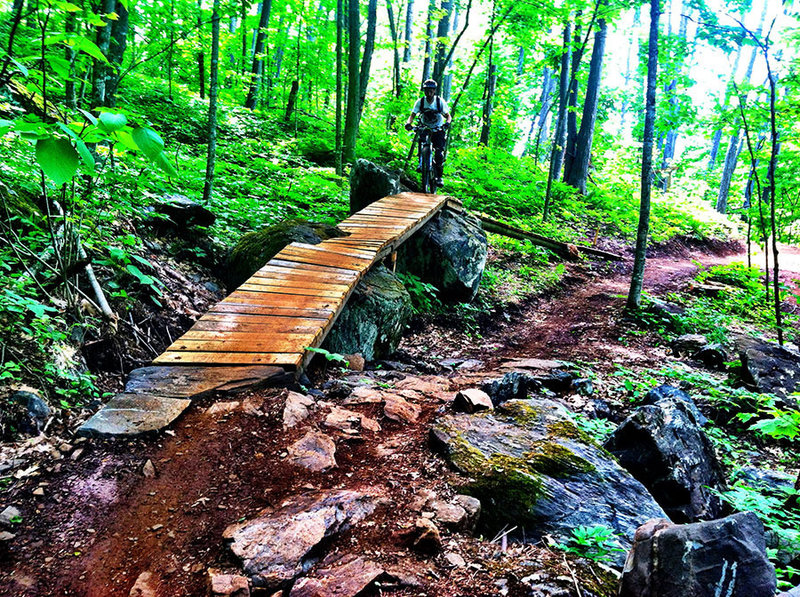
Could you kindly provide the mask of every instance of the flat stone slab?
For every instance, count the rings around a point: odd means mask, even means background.
[[[147,366],[132,371],[125,387],[125,394],[142,394],[183,398],[199,398],[213,392],[224,392],[228,393],[250,389],[273,382],[279,381],[286,373],[283,368],[267,366],[205,367],[199,366]]]
[[[123,393],[114,397],[98,412],[78,429],[78,435],[93,437],[104,437],[121,436],[132,437],[155,432],[165,428],[179,417],[191,405],[191,400],[164,396],[158,396]]]

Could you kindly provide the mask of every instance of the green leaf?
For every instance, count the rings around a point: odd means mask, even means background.
[[[169,162],[168,158],[164,152],[162,152],[153,160],[155,165],[165,172],[168,176],[173,177],[177,177],[177,171],[173,165]]]
[[[70,2],[64,1],[59,1],[54,3],[54,6],[63,10],[67,12],[73,13],[82,11],[80,7]]]
[[[36,153],[37,161],[45,174],[59,186],[71,180],[78,168],[79,155],[70,142],[66,139],[51,138],[37,140]]]
[[[75,46],[76,50],[84,52],[93,58],[104,63],[108,63],[107,58],[96,44],[87,38],[81,37]]]
[[[23,76],[24,77],[28,77],[29,73],[28,69],[22,64],[16,60],[12,58],[11,57],[11,62],[13,62],[16,67],[20,70],[20,72]]]
[[[87,120],[89,122],[93,125],[98,126],[99,122],[98,120],[94,115],[87,111],[80,109],[79,110],[84,116]]]
[[[113,132],[118,131],[127,125],[127,117],[123,114],[117,114],[109,112],[104,112],[99,115],[98,122],[98,126],[102,129],[108,132]]]
[[[153,130],[147,127],[137,127],[132,132],[132,137],[139,149],[149,158],[155,161],[163,151],[164,147],[164,143],[160,136]]]
[[[145,274],[136,266],[132,264],[128,264],[125,269],[136,278],[141,284],[149,286],[154,286],[155,282],[154,278]]]
[[[122,130],[115,132],[115,137],[128,149],[132,151],[137,151],[139,149],[132,136],[129,132]]]
[[[76,148],[82,160],[91,174],[94,175],[95,173],[95,167],[96,165],[95,160],[91,152],[86,145],[83,140],[77,138],[76,143]]]
[[[0,136],[4,135],[14,126],[14,122],[9,120],[0,119]]]

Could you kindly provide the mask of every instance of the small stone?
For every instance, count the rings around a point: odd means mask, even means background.
[[[69,458],[73,461],[77,461],[82,455],[84,451],[84,449],[83,448],[79,448],[73,452]]]
[[[421,412],[420,407],[409,402],[397,395],[388,394],[385,397],[384,413],[388,418],[401,423],[412,423],[416,422]]]
[[[378,403],[383,401],[383,393],[380,391],[368,386],[359,386],[354,389],[349,397],[343,401],[343,405],[359,404]]]
[[[41,487],[37,487],[32,493],[34,496],[41,497],[45,495],[45,490]]]
[[[481,390],[474,388],[470,388],[457,393],[453,403],[454,410],[470,413],[489,410],[493,410],[493,405],[491,399],[487,393]]]
[[[314,472],[320,472],[336,466],[335,454],[336,450],[335,444],[330,437],[322,433],[309,431],[305,436],[290,446],[288,450],[288,454],[290,459],[293,464],[306,468]]]
[[[289,391],[286,400],[283,415],[283,424],[284,428],[289,428],[293,427],[305,419],[310,415],[310,411],[315,404],[314,400],[310,397],[296,392]]]
[[[436,499],[436,493],[430,489],[424,488],[419,490],[414,499],[409,505],[409,509],[416,512],[420,512],[428,506],[432,501]]]
[[[165,526],[162,524],[157,524],[153,526],[149,529],[153,532],[155,532],[163,528]]]
[[[323,422],[324,426],[333,428],[344,432],[359,431],[361,426],[361,414],[348,410],[334,407]]]
[[[13,540],[16,536],[15,534],[9,532],[3,531],[4,532],[0,532],[0,541],[4,542]]]
[[[7,506],[0,514],[0,525],[5,526],[10,526],[13,524],[12,519],[18,519],[21,517],[21,513],[16,507],[12,506]]]
[[[129,593],[129,597],[156,597],[156,594],[154,586],[157,583],[152,572],[146,571],[139,575]]]
[[[415,523],[415,537],[413,543],[414,549],[421,553],[434,554],[441,550],[442,544],[441,533],[434,523],[430,519],[424,518],[418,518]]]
[[[359,352],[354,354],[349,354],[344,356],[348,363],[348,367],[350,370],[359,372],[363,371],[366,363],[364,358]]]
[[[434,501],[432,504],[435,514],[436,520],[451,529],[461,529],[466,523],[467,517],[467,513],[465,509],[458,505],[440,501]]]
[[[72,448],[72,445],[68,443],[63,443],[58,446],[58,450],[63,453],[69,452]]]
[[[144,464],[142,470],[143,475],[147,478],[153,478],[157,475],[156,469],[154,465],[149,458]]]
[[[459,568],[466,567],[466,562],[462,556],[457,553],[453,552],[445,552],[444,557],[448,563],[452,566]]]
[[[250,597],[250,591],[247,578],[243,576],[223,573],[222,571],[214,569],[208,569],[210,592],[212,596],[237,597]]]
[[[481,502],[476,498],[472,496],[461,494],[454,496],[453,502],[465,510],[467,516],[461,529],[462,530],[470,533],[474,531],[481,513]]]
[[[241,403],[237,401],[228,401],[226,402],[218,402],[210,406],[206,411],[206,415],[223,415],[228,414],[234,411],[239,407]]]

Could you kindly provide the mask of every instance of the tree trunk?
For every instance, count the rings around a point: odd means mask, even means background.
[[[198,78],[200,99],[205,99],[205,80],[206,76],[205,71],[205,56],[202,37],[202,0],[197,0],[197,19],[198,35],[200,48],[197,55]]]
[[[214,0],[212,11],[212,42],[210,72],[209,99],[208,126],[208,135],[209,141],[208,146],[206,171],[203,195],[203,201],[206,205],[210,203],[213,191],[217,138],[217,109],[219,85],[218,80],[219,63],[220,29],[219,0]]]
[[[450,22],[454,4],[454,0],[442,0],[441,9],[443,14],[438,24],[436,35],[435,52],[434,51],[435,59],[432,77],[441,87],[447,59],[446,52],[447,47],[445,42],[450,34]]]
[[[105,106],[106,83],[108,68],[103,62],[94,59],[93,64],[93,75],[92,106],[95,107]],[[111,35],[111,21],[105,18],[106,25],[97,29],[96,44],[104,56],[108,57]],[[105,0],[102,9],[104,14],[108,14],[113,13],[116,4],[116,0]]]
[[[433,28],[433,20],[436,9],[436,0],[430,0],[428,10],[425,47],[423,64],[422,81],[424,81],[431,78],[432,56],[432,41],[434,33]]]
[[[627,115],[629,111],[631,103],[629,98],[633,91],[630,87],[630,81],[634,78],[633,71],[633,64],[634,48],[638,49],[638,38],[634,35],[630,35],[626,59],[626,67],[624,77],[624,84],[625,96],[622,101],[620,120],[620,135],[629,138],[625,134],[625,130]],[[632,30],[637,31],[641,21],[641,7],[637,5],[635,8]]]
[[[357,140],[359,123],[358,114],[358,105],[360,94],[359,86],[360,82],[359,62],[360,50],[360,9],[358,0],[348,0],[348,80],[347,107],[343,138],[343,163],[352,163],[355,159],[355,149]]]
[[[391,0],[386,0],[386,6],[389,23],[393,52],[392,90],[393,96],[399,98],[402,91],[400,57],[398,45],[398,33]]]
[[[709,161],[707,167],[707,171],[711,171],[715,168],[717,157],[719,151],[722,134],[722,129],[715,129],[713,136],[711,149],[709,157]]]
[[[726,155],[716,203],[716,210],[723,214],[727,213],[727,203],[729,191],[741,148],[740,146],[739,131],[737,126],[735,134],[731,136],[729,146]]]
[[[263,55],[265,48],[266,30],[268,26],[271,10],[272,0],[262,0],[261,7],[261,12],[256,37],[256,41],[253,54],[253,59],[251,71],[251,79],[249,88],[245,103],[245,107],[249,109],[255,109],[258,98],[258,90],[260,85],[263,72]]]
[[[524,71],[525,59],[525,50],[523,46],[520,46],[518,50],[516,76],[518,80],[521,77]]]
[[[116,93],[119,82],[124,55],[127,45],[127,37],[129,29],[129,13],[121,1],[117,0],[116,5],[117,20],[112,22],[111,35],[108,58],[110,65],[106,86],[105,105],[109,107],[115,107],[116,103]]]
[[[299,89],[299,81],[296,79],[292,81],[291,88],[288,99],[285,113],[284,118],[285,122],[289,123],[292,115],[295,109],[295,106]]]
[[[575,159],[567,183],[581,191],[585,195],[590,162],[594,128],[596,120],[599,91],[607,30],[606,19],[598,19],[598,31],[595,34],[594,46],[590,63],[590,69],[580,128],[577,139]]]
[[[241,42],[241,62],[239,72],[243,77],[246,71],[247,55],[247,37],[248,33],[247,24],[247,10],[248,4],[247,0],[241,0],[240,9],[240,15],[242,27]]]
[[[559,82],[559,108],[555,135],[552,147],[543,212],[543,221],[548,221],[549,211],[553,181],[559,179],[563,159],[566,136],[567,107],[569,88],[569,79],[572,45],[571,41],[572,37],[571,24],[569,21],[564,28],[563,35],[563,47],[561,59]]]
[[[368,5],[367,28],[367,33],[360,66],[359,79],[358,112],[357,116],[359,123],[363,112],[369,78],[375,38],[377,21],[377,0],[369,0]]]
[[[337,0],[336,20],[337,24],[336,63],[336,103],[335,110],[336,114],[335,119],[335,159],[336,173],[341,176],[343,172],[342,161],[342,121],[343,87],[343,46],[344,14],[343,0]]]
[[[413,10],[414,0],[408,0],[408,3],[406,11],[404,40],[405,48],[404,47],[403,61],[405,63],[409,63],[411,59],[412,32],[413,18]]]
[[[635,256],[630,288],[626,304],[627,310],[638,310],[641,305],[641,297],[643,284],[649,228],[651,187],[653,178],[652,158],[653,154],[653,143],[656,113],[656,93],[658,58],[658,22],[660,14],[659,0],[651,0],[648,54],[648,66],[642,162],[640,210],[635,252]]]
[[[489,67],[489,74],[487,79],[486,94],[486,98],[484,104],[481,133],[479,143],[480,144],[488,147],[491,127],[491,118],[493,110],[493,105],[496,86],[497,76],[496,72],[498,67],[492,62]]]
[[[564,180],[566,181],[575,158],[578,131],[577,118],[578,91],[579,89],[578,74],[583,54],[583,47],[572,54],[572,59],[570,77],[566,131],[566,139],[564,157]],[[575,34],[576,39],[580,38],[581,34],[581,25],[576,21]],[[576,19],[580,18],[580,12],[578,12]]]
[[[74,78],[74,62],[76,58],[76,52],[71,46],[67,46],[65,53],[65,58],[69,64],[69,73],[65,83],[65,102],[68,108],[77,108],[77,102],[76,91]],[[65,32],[69,35],[74,34],[76,30],[76,24],[77,22],[75,13],[69,12],[65,18]]]
[[[538,123],[538,132],[536,140],[536,150],[534,156],[535,162],[538,164],[540,149],[545,143],[549,133],[548,128],[549,116],[552,104],[552,93],[555,86],[555,82],[552,76],[553,72],[549,68],[545,67],[543,74],[543,79],[542,92],[540,98],[540,109],[537,117]]]

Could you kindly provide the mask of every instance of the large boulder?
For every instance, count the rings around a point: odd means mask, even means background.
[[[155,211],[167,217],[172,228],[179,232],[193,226],[210,226],[214,224],[216,218],[215,214],[205,207],[183,195],[177,194],[167,194],[155,205]]]
[[[479,219],[465,212],[457,212],[446,209],[441,211],[435,216],[398,250],[397,267],[399,271],[410,273],[431,284],[440,291],[439,298],[446,302],[468,302],[476,295],[487,259],[488,249],[487,239]]]
[[[755,338],[744,336],[740,336],[735,339],[735,346],[742,364],[742,374],[744,381],[759,392],[772,393],[781,398],[789,407],[798,408],[797,400],[788,396],[800,389],[800,353],[778,345]]]
[[[43,431],[51,414],[51,410],[47,404],[37,392],[31,388],[14,391],[3,408],[0,408],[0,437],[13,438],[17,433],[27,435],[37,435]]]
[[[400,280],[384,266],[375,267],[359,282],[323,344],[323,348],[335,353],[344,354],[360,353],[367,361],[384,358],[396,350],[404,330],[412,314],[412,305],[410,296]]]
[[[536,542],[547,534],[566,543],[577,526],[606,525],[619,535],[620,544],[626,549],[631,545],[635,529],[650,518],[667,516],[643,486],[622,468],[586,434],[577,428],[564,407],[550,400],[533,399],[508,401],[492,413],[469,415],[448,415],[439,419],[430,432],[433,447],[443,453],[453,468],[469,477],[463,491],[479,499],[482,505],[482,520],[489,533],[507,526],[520,528],[526,539]],[[620,553],[615,562],[618,567],[623,566],[624,554]]]
[[[673,520],[683,522],[714,518],[721,512],[721,503],[712,490],[724,488],[724,478],[712,445],[696,420],[696,407],[680,397],[672,397],[639,407],[616,429],[604,447],[617,457],[621,465],[648,488],[651,493]]]
[[[226,284],[230,290],[237,288],[263,266],[287,245],[293,242],[300,242],[308,244],[318,244],[324,240],[347,235],[336,227],[299,219],[291,219],[244,235],[230,253],[224,273]]]
[[[377,200],[411,190],[401,182],[401,174],[363,159],[358,159],[351,170],[350,181],[350,214],[356,213]]]
[[[619,597],[773,597],[776,589],[775,571],[766,554],[763,525],[752,512],[735,514],[719,520],[678,526],[662,520],[650,521],[637,530],[634,544],[627,558],[621,582]]]
[[[313,564],[315,552],[336,535],[347,530],[371,514],[376,506],[376,499],[364,493],[340,490],[313,493],[290,499],[277,510],[265,509],[256,518],[232,525],[225,530],[223,537],[230,541],[230,549],[243,561],[243,570],[256,588],[276,589],[289,583]]]

